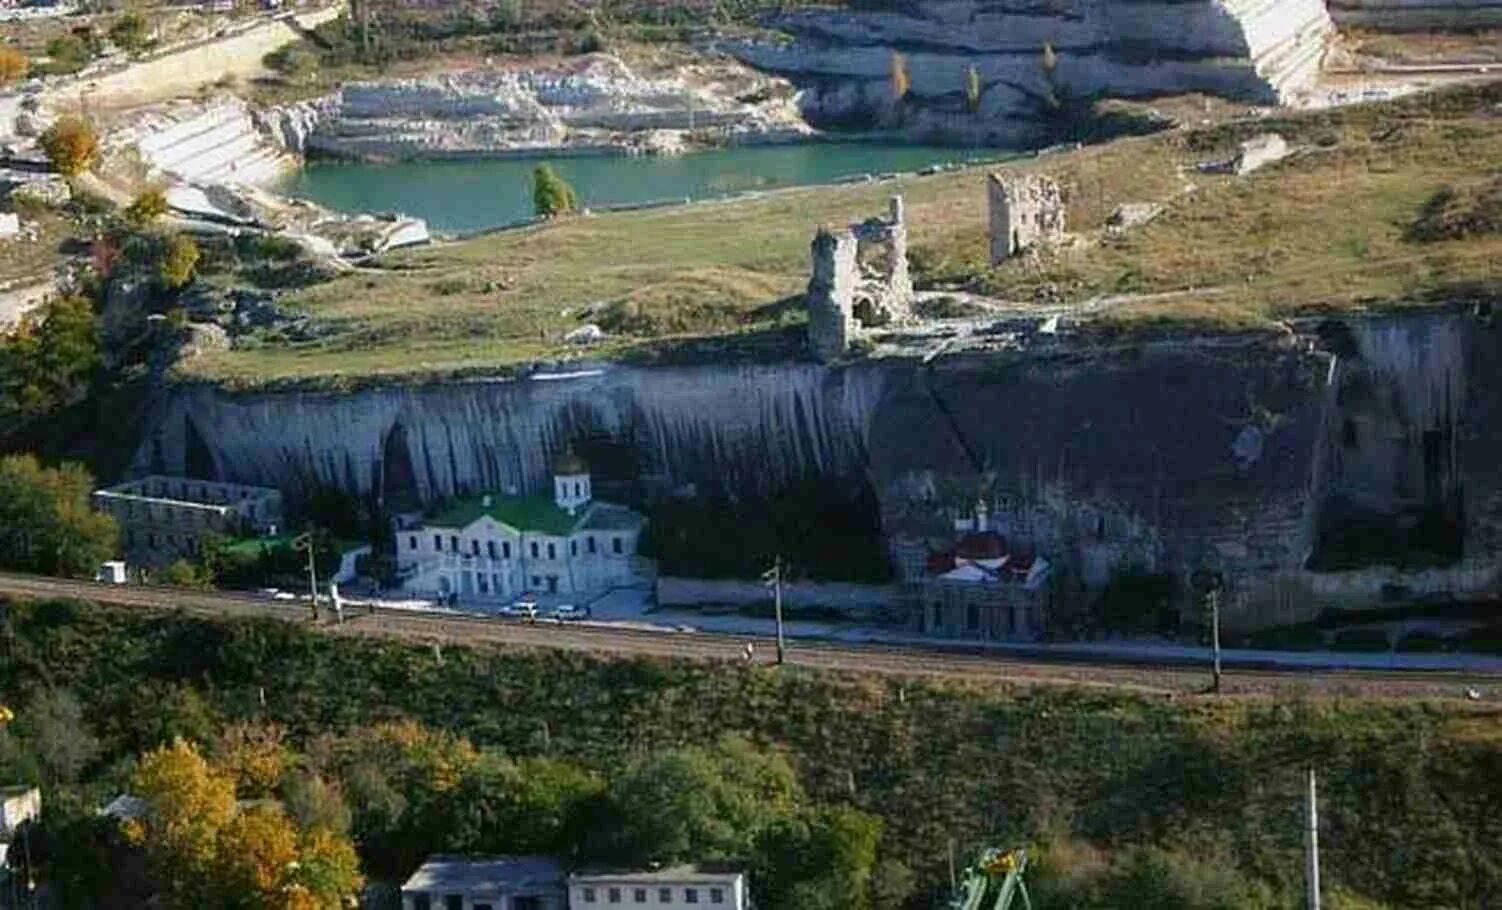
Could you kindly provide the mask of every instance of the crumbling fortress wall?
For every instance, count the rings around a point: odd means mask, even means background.
[[[1052,178],[1038,174],[1012,175],[992,173],[987,182],[991,261],[993,266],[1040,244],[1053,244],[1063,239],[1065,228],[1065,205],[1061,188]]]
[[[871,218],[837,232],[821,226],[811,244],[810,278],[805,299],[809,319],[808,342],[816,357],[825,362],[840,359],[866,330],[901,324],[911,318],[913,291],[907,256],[907,231],[902,197],[890,198],[888,218]]]

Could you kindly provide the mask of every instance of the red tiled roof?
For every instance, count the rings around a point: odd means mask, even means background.
[[[943,552],[939,553],[930,553],[927,558],[926,571],[930,574],[941,574],[951,571],[956,567],[955,556],[953,552]]]
[[[1007,546],[1005,538],[994,532],[969,533],[959,542],[956,553],[958,558],[972,560],[984,560],[999,559],[1007,554]]]

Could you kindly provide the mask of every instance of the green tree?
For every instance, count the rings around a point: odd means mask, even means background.
[[[183,234],[173,234],[167,241],[167,246],[160,264],[159,273],[164,285],[171,289],[177,289],[185,286],[192,281],[200,253],[198,246],[192,238]]]
[[[46,53],[51,62],[54,71],[72,72],[81,68],[89,62],[94,55],[92,43],[75,34],[66,34],[53,39],[46,44]]]
[[[755,882],[758,905],[776,908],[798,908],[802,910],[865,910],[872,906],[872,880],[882,828],[881,820],[849,807],[835,807],[804,816],[779,819],[764,831],[756,846]]]
[[[550,218],[575,212],[577,208],[577,197],[574,189],[547,164],[538,166],[534,171],[534,210],[539,217]]]
[[[40,136],[40,142],[54,168],[65,176],[73,176],[91,168],[97,159],[99,148],[99,139],[97,131],[91,121],[82,117],[69,115],[59,118]]]
[[[92,303],[79,295],[55,299],[27,316],[19,327],[9,338],[0,338],[0,416],[28,418],[48,413],[72,402],[82,394],[99,360],[99,349]]]
[[[213,580],[202,567],[188,560],[180,558],[165,566],[154,575],[153,582],[169,586],[201,590],[213,589]]]
[[[81,704],[69,691],[61,689],[48,689],[30,701],[20,716],[17,732],[25,738],[31,751],[39,762],[44,775],[44,783],[53,787],[78,780],[80,772],[99,755],[99,743],[85,720]]]
[[[315,772],[304,770],[294,770],[285,776],[282,786],[283,805],[288,813],[303,830],[321,828],[335,834],[348,835],[352,825],[351,813],[338,784],[330,782]]]
[[[0,566],[13,570],[74,577],[91,577],[101,562],[115,555],[118,528],[109,516],[92,511],[88,499],[94,485],[90,474],[78,464],[65,463],[57,469],[43,468],[32,455],[19,455],[0,458]]]
[[[108,31],[109,38],[114,44],[131,55],[140,54],[150,43],[150,28],[145,18],[137,12],[129,12],[116,21]]]
[[[142,191],[125,210],[124,215],[128,223],[138,228],[148,225],[164,215],[168,209],[168,204],[164,189],[158,186],[153,186]]]
[[[711,749],[692,747],[660,752],[633,763],[612,782],[607,795],[618,819],[613,851],[622,859],[665,862],[731,858],[747,855],[762,830],[795,807],[801,795],[794,772],[783,756],[759,751],[743,739],[728,736]]]

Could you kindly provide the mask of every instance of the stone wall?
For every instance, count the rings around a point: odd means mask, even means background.
[[[844,357],[865,329],[904,323],[910,319],[913,291],[907,256],[907,230],[902,198],[896,195],[889,200],[889,218],[870,218],[838,233],[821,226],[811,244],[810,279],[804,302],[809,316],[808,336],[810,347],[818,359],[827,362]],[[860,255],[864,246],[882,246],[879,265],[864,267]]]

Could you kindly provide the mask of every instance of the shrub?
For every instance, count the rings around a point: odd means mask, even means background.
[[[25,78],[29,70],[29,60],[23,53],[16,49],[8,46],[0,46],[0,86]]]
[[[65,72],[73,72],[83,67],[92,58],[94,53],[89,44],[77,35],[70,35],[59,36],[48,43],[46,50],[54,71]]]
[[[169,238],[159,269],[159,274],[163,283],[170,289],[177,289],[185,286],[193,279],[195,270],[200,254],[197,244],[192,238],[181,234],[176,234]]]
[[[124,216],[129,223],[138,228],[151,223],[166,213],[168,209],[168,203],[163,189],[159,187],[151,187],[141,192],[125,210]]]
[[[317,54],[295,44],[291,44],[265,55],[263,62],[268,68],[293,81],[300,81],[310,78],[317,72],[320,60]]]
[[[91,168],[97,159],[99,148],[99,136],[92,122],[83,117],[67,116],[61,118],[45,131],[41,138],[41,144],[54,168],[65,176],[73,176]]]
[[[1502,174],[1479,182],[1458,186],[1446,186],[1428,200],[1407,232],[1407,240],[1423,242],[1435,242],[1502,233]]]
[[[150,45],[150,28],[144,17],[138,13],[131,12],[124,15],[112,25],[108,32],[109,38],[116,46],[132,55],[138,54]]]
[[[573,188],[554,171],[550,165],[544,164],[537,167],[534,172],[534,210],[539,217],[549,218],[571,213],[577,210],[577,197]]]

